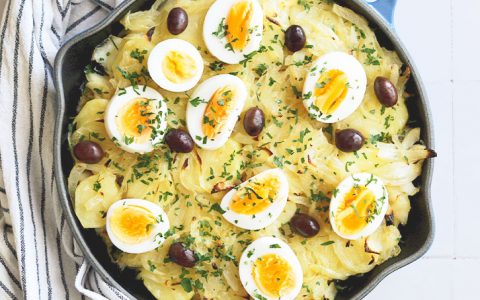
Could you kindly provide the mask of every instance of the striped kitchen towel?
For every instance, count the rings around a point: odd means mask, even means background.
[[[0,26],[0,152],[1,159],[0,174],[0,299],[78,299],[88,297],[95,299],[127,299],[121,293],[101,280],[99,276],[89,269],[73,239],[59,205],[53,170],[53,141],[55,105],[55,93],[52,78],[53,61],[60,46],[71,37],[105,18],[108,11],[117,5],[120,0],[0,0],[0,12],[4,5]]]

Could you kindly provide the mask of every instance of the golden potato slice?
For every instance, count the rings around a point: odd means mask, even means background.
[[[116,176],[106,170],[97,174],[89,177],[81,181],[76,190],[75,195],[75,211],[81,223],[84,228],[99,228],[105,226],[106,220],[105,221],[106,212],[112,203],[120,199],[119,188],[116,183]]]
[[[104,120],[104,113],[106,108],[108,104],[108,100],[102,99],[94,99],[85,103],[85,104],[75,118],[73,123],[76,124],[76,128],[80,128],[82,127],[90,122],[95,122]]]
[[[375,265],[375,259],[377,255],[370,253],[365,252],[364,245],[365,243],[364,238],[356,241],[349,241],[344,239],[337,236],[333,236],[332,239],[335,240],[335,245],[334,247],[336,255],[343,265],[350,270],[352,274],[366,273],[373,269]]]

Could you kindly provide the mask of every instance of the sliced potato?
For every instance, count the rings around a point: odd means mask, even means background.
[[[341,238],[337,236],[333,238],[336,242],[334,247],[335,249],[335,253],[338,258],[343,264],[347,268],[351,271],[352,274],[359,274],[368,272],[373,269],[376,256],[369,253],[365,252],[364,239],[362,239],[355,241],[349,241]]]
[[[75,123],[77,128],[81,128],[90,122],[96,122],[104,120],[104,113],[106,108],[108,104],[108,100],[102,99],[94,99],[85,103],[85,104],[77,115],[74,120],[74,125]]]
[[[119,188],[116,182],[116,176],[106,170],[89,177],[81,181],[76,189],[75,196],[75,211],[81,223],[84,228],[99,228],[105,226],[106,221],[105,219],[106,213],[111,204],[117,200],[120,200]]]

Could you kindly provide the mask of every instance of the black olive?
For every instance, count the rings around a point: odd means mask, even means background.
[[[175,243],[174,243],[170,246],[168,254],[171,260],[177,264],[184,267],[189,268],[194,267],[197,261],[194,251],[187,248],[181,242],[177,242]]]
[[[364,143],[364,138],[360,132],[354,129],[345,129],[336,132],[335,137],[335,142],[337,148],[344,152],[353,152],[357,151],[363,147]]]
[[[294,215],[290,221],[290,225],[293,230],[300,235],[304,237],[312,237],[316,235],[319,231],[320,229],[319,223],[312,217],[306,214],[302,213],[298,213]]]
[[[165,137],[165,141],[171,150],[171,151],[175,152],[184,153],[188,153],[192,151],[194,147],[194,142],[192,138],[189,133],[181,129],[172,129],[167,133]]]
[[[285,35],[285,44],[288,49],[292,52],[295,52],[300,50],[303,49],[306,43],[306,36],[304,31],[302,27],[298,25],[292,25],[286,30]]]
[[[398,94],[397,90],[395,86],[391,81],[384,77],[377,77],[375,81],[374,86],[375,93],[380,103],[381,103],[386,107],[391,107],[397,104],[398,100]]]
[[[185,10],[179,7],[176,7],[171,10],[168,15],[167,21],[167,25],[168,29],[171,34],[176,35],[180,34],[187,28],[188,24],[188,16]]]
[[[73,147],[73,152],[75,156],[79,161],[90,164],[94,164],[99,162],[104,156],[104,152],[100,145],[94,142],[90,141],[81,141]]]
[[[262,110],[256,107],[251,107],[253,108],[248,109],[244,116],[243,125],[245,130],[250,136],[254,136],[255,137],[259,135],[263,129],[265,125],[265,118],[264,114]]]

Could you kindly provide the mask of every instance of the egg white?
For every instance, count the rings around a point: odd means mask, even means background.
[[[365,95],[367,83],[367,79],[365,71],[361,63],[353,56],[343,52],[332,52],[318,58],[312,65],[305,79],[303,90],[303,102],[311,117],[323,123],[334,123],[342,120],[346,118],[350,115],[359,107],[363,100]],[[315,109],[314,100],[314,93],[316,84],[319,78],[323,73],[334,69],[342,71],[347,75],[349,85],[347,94],[343,102],[332,115],[327,115],[323,114],[317,109]]]
[[[161,245],[165,241],[164,235],[170,227],[168,216],[160,206],[148,201],[140,199],[125,199],[114,202],[109,208],[106,217],[106,230],[110,240],[117,248],[124,252],[134,254],[147,252],[155,249]],[[111,227],[110,221],[115,210],[119,207],[133,205],[142,207],[148,210],[161,221],[153,225],[149,239],[139,244],[132,245],[124,242],[115,235]]]
[[[257,300],[256,295],[260,295],[268,300],[278,300],[278,299],[270,297],[261,292],[252,275],[253,267],[256,260],[263,255],[271,254],[275,254],[286,260],[290,265],[294,274],[295,280],[295,285],[290,294],[281,297],[282,300],[293,300],[299,293],[302,287],[303,281],[303,272],[298,258],[288,244],[277,238],[273,237],[263,237],[256,240],[252,243],[244,250],[240,259],[239,270],[240,279],[243,286],[250,296]]]
[[[162,88],[172,92],[183,92],[191,89],[200,81],[204,68],[204,64],[202,56],[196,48],[189,42],[179,39],[168,39],[157,44],[151,52],[148,59],[148,68],[151,78]],[[177,51],[188,55],[193,58],[197,71],[193,77],[185,81],[186,82],[177,83],[170,81],[165,75],[162,68],[166,55],[171,51]]]
[[[262,172],[252,177],[228,192],[223,198],[220,205],[225,212],[223,216],[227,221],[236,226],[244,229],[255,230],[261,229],[266,227],[273,223],[279,216],[282,212],[287,202],[289,189],[289,184],[285,174],[281,169],[271,169]],[[230,204],[232,201],[235,194],[249,183],[253,181],[260,180],[263,178],[269,178],[271,177],[275,177],[279,179],[280,183],[280,187],[272,204],[258,214],[252,215],[239,214],[229,209]]]
[[[370,173],[358,173],[349,176],[342,181],[336,188],[336,192],[330,201],[329,218],[332,228],[336,234],[343,238],[351,240],[357,240],[361,238],[366,237],[373,233],[381,225],[389,206],[388,193],[381,179]],[[373,216],[373,220],[367,224],[365,228],[359,232],[351,235],[343,234],[338,228],[335,221],[335,214],[347,195],[354,186],[363,186],[369,189],[375,196],[376,205],[380,207],[380,213]]]
[[[152,88],[140,85],[135,87],[131,86],[124,89],[118,90],[110,101],[105,112],[104,120],[106,129],[109,136],[119,147],[128,152],[133,153],[147,153],[153,151],[156,145],[160,143],[163,139],[167,126],[166,118],[168,114],[167,105],[162,95]],[[117,126],[116,119],[121,110],[132,101],[139,98],[151,99],[152,112],[159,116],[160,124],[154,124],[158,132],[154,139],[150,139],[145,143],[138,143],[135,141],[129,144],[125,143],[124,139],[124,135]]]
[[[215,150],[221,148],[228,140],[236,124],[243,109],[247,96],[247,88],[241,79],[235,76],[228,74],[223,74],[209,78],[197,87],[191,97],[187,106],[186,119],[188,131],[198,146],[207,150]],[[235,105],[232,109],[230,114],[224,126],[222,131],[217,134],[214,138],[207,138],[203,132],[202,127],[204,114],[207,106],[213,95],[217,90],[228,85],[232,86],[235,90],[234,94],[235,100]],[[196,106],[192,104],[194,99],[200,99],[203,101]]]
[[[203,35],[204,41],[210,53],[218,59],[228,64],[238,64],[246,58],[244,56],[258,50],[260,46],[263,34],[263,11],[261,6],[257,0],[252,0],[253,12],[249,28],[252,30],[245,48],[240,51],[233,51],[228,49],[227,45],[228,43],[226,37],[220,38],[212,33],[217,32],[223,18],[226,20],[232,6],[242,0],[216,0],[211,6],[208,11],[204,20],[203,31]]]

